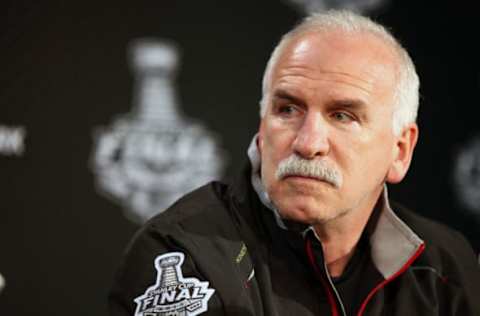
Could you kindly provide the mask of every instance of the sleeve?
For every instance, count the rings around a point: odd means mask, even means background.
[[[224,315],[224,308],[218,294],[209,280],[200,271],[192,253],[196,247],[179,226],[174,224],[163,221],[161,227],[154,225],[145,226],[132,240],[117,271],[108,299],[109,312],[111,316],[142,316],[165,315]]]
[[[142,295],[146,293],[148,289],[154,285],[157,278],[158,272],[155,266],[155,260],[158,256],[179,250],[172,243],[162,236],[153,232],[151,228],[147,227],[136,234],[128,246],[125,252],[121,262],[116,272],[113,283],[108,296],[108,308],[110,316],[131,316],[138,315],[136,299],[141,300]]]
[[[459,266],[457,272],[457,276],[454,281],[461,288],[463,293],[461,303],[457,304],[455,315],[480,315],[480,302],[479,298],[480,288],[480,267],[473,249],[470,244],[461,233],[454,231],[457,239],[458,240],[456,250],[456,259]]]

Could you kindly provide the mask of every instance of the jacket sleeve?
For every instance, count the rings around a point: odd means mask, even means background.
[[[455,312],[451,315],[480,315],[480,302],[479,298],[480,288],[480,266],[472,248],[463,235],[456,231],[453,232],[457,240],[455,252],[455,256],[452,261],[455,260],[457,267],[455,268],[449,267],[451,272],[452,280],[449,281],[461,288],[460,292],[464,292],[454,308]]]
[[[189,235],[178,224],[170,222],[165,217],[160,220],[146,225],[135,235],[127,249],[115,277],[108,299],[109,312],[111,316],[141,316],[178,313],[180,315],[188,311],[192,314],[199,315],[224,315],[224,307],[219,296],[210,279],[206,278],[199,268],[198,257],[193,254],[195,247]]]
[[[157,273],[154,262],[156,257],[176,250],[175,246],[170,243],[162,236],[154,232],[151,227],[145,227],[137,233],[128,246],[116,273],[113,284],[109,293],[108,302],[109,314],[112,316],[134,316],[137,305],[135,299],[145,293],[148,288],[155,284]]]

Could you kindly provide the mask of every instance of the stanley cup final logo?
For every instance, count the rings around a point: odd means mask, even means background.
[[[177,51],[173,45],[164,41],[140,39],[131,43],[129,52],[131,64],[135,80],[134,95],[134,108],[131,113],[118,117],[111,126],[97,129],[95,137],[96,143],[92,166],[96,176],[96,184],[99,191],[124,205],[129,217],[138,222],[142,222],[162,211],[184,194],[220,176],[223,166],[221,151],[214,136],[201,123],[186,118],[181,112],[177,103],[174,86],[174,79],[179,60]]]
[[[192,316],[200,314],[207,311],[208,307],[208,300],[216,290],[209,288],[209,282],[202,282],[195,278],[184,278],[181,270],[181,266],[184,260],[184,254],[179,252],[173,252],[158,256],[155,260],[155,267],[157,271],[157,277],[156,284],[148,288],[145,293],[134,300],[137,305],[135,313],[135,316]]]

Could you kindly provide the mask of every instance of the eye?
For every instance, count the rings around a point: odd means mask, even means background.
[[[299,110],[295,105],[291,104],[286,104],[284,105],[280,105],[276,107],[276,113],[282,116],[288,117],[295,116],[299,111]]]
[[[334,119],[337,121],[347,123],[355,120],[355,118],[351,115],[345,112],[334,112],[332,115],[333,119]]]

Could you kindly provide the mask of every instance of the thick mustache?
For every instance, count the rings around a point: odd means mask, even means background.
[[[325,181],[331,184],[335,187],[340,187],[342,183],[342,177],[340,172],[335,167],[323,160],[309,160],[299,157],[298,155],[292,154],[292,155],[281,161],[278,166],[276,173],[276,178],[281,179],[288,176],[301,176],[310,177],[324,181]]]

